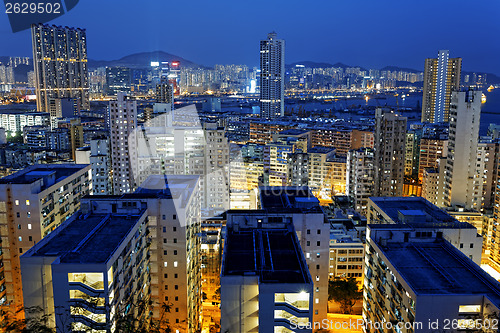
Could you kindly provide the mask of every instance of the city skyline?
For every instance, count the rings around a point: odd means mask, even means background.
[[[399,332],[500,332],[500,186],[500,76],[499,45],[487,38],[500,32],[495,15],[500,5],[489,0],[478,3],[424,0],[419,2],[274,2],[230,3],[226,0],[183,3],[115,1],[98,3],[94,0],[47,0],[23,3],[4,1],[13,32],[31,25],[31,32],[7,33],[0,14],[0,268],[0,332],[188,333],[269,332],[331,333],[346,330],[357,333]],[[31,44],[33,59],[16,55]]]
[[[259,17],[260,24],[255,20],[259,4],[230,6],[228,2],[222,1],[210,4],[196,3],[191,7],[189,16],[178,15],[166,4],[138,7],[137,3],[125,1],[118,7],[114,4],[100,4],[97,10],[95,1],[82,3],[73,10],[48,23],[86,28],[89,36],[89,58],[109,60],[144,51],[163,50],[202,65],[212,66],[217,63],[243,63],[253,66],[258,66],[258,55],[250,51],[255,48],[262,35],[274,30],[287,42],[288,63],[304,61],[328,62],[332,63],[341,62],[353,66],[380,68],[390,65],[420,69],[424,66],[422,59],[433,57],[438,49],[449,49],[452,54],[464,58],[464,71],[482,71],[500,74],[500,65],[493,61],[500,55],[500,46],[490,42],[488,37],[500,32],[500,28],[493,16],[500,8],[500,4],[490,1],[476,4],[473,10],[466,10],[459,4],[448,1],[433,5],[431,12],[426,4],[406,4],[402,6],[382,6],[364,1],[359,3],[365,10],[359,10],[359,4],[322,4],[325,10],[318,11],[316,6],[298,6],[288,2],[286,7],[283,3],[266,4],[281,13],[276,20],[270,20],[271,10]],[[11,33],[6,14],[0,18],[0,43],[14,56],[30,55],[29,41],[29,32]],[[168,18],[172,27],[183,26],[169,34],[160,34],[158,29],[164,22],[163,16],[168,10],[170,14]],[[446,28],[455,21],[468,22],[476,27],[456,32]],[[225,23],[213,23],[209,17],[222,16]],[[217,46],[229,43],[231,47],[225,48],[224,52],[218,51]],[[128,31],[118,20],[126,16]],[[416,18],[425,16],[427,24],[420,24]],[[408,25],[408,15],[415,18],[415,24]],[[117,19],[106,14],[113,10]],[[96,19],[91,22],[87,19],[90,15]],[[191,20],[192,24],[185,24],[185,20]],[[480,35],[475,31],[488,31]],[[382,18],[391,18],[385,23]],[[124,43],[133,39],[135,43]],[[333,9],[337,16],[331,16]],[[309,22],[305,27],[301,22]],[[408,28],[399,29],[400,25]]]

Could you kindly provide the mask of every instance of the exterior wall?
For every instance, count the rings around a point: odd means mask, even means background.
[[[346,193],[352,201],[356,210],[363,215],[366,215],[366,211],[368,206],[368,198],[374,194],[374,178],[375,174],[374,155],[373,149],[361,149],[359,150],[351,150],[348,155],[346,169]]]
[[[3,264],[0,271],[5,277],[5,292],[0,292],[0,305],[10,302],[10,310],[14,312],[23,305],[22,300],[22,283],[21,278],[19,256],[45,237],[80,208],[80,199],[90,193],[91,179],[89,166],[85,166],[80,169],[75,169],[75,173],[47,187],[49,180],[45,179],[46,188],[42,190],[42,179],[29,184],[0,184],[0,225],[1,249],[3,253],[0,260]]]
[[[352,149],[353,135],[353,131],[349,130],[339,130],[323,128],[313,130],[312,141],[312,147],[330,147],[335,148],[335,152],[337,155],[341,155],[345,156],[350,149]],[[367,134],[367,138],[363,141],[367,144],[371,139],[369,134]],[[354,139],[354,140],[359,142],[359,136],[362,135],[357,132],[358,140]]]
[[[351,145],[350,149],[371,148],[375,147],[374,146],[374,133],[369,131],[353,130],[352,129],[351,140]]]
[[[452,224],[438,226],[433,226],[433,221],[428,221],[430,227],[424,227],[420,226],[415,230],[424,231],[430,231],[433,233],[441,232],[442,237],[477,264],[481,263],[482,246],[483,238],[478,232],[476,228],[468,228],[458,225],[454,227]],[[369,213],[367,216],[367,224],[396,224],[386,213],[370,200],[369,207]]]
[[[92,172],[93,194],[97,194],[108,195],[113,193],[112,188],[113,183],[112,180],[111,161],[110,156],[111,156],[109,139],[105,138],[101,138],[99,139],[94,139],[90,141],[90,154],[89,161],[92,168]]]
[[[482,189],[478,190],[478,181],[476,176],[479,126],[481,105],[481,91],[469,91],[467,92],[453,92],[451,101],[450,118],[450,126],[447,162],[445,172],[445,205],[449,207],[457,205],[463,206],[467,209],[474,209],[474,192],[482,193]]]
[[[420,146],[420,154],[418,170],[419,180],[422,181],[425,168],[438,168],[438,162],[440,158],[447,156],[447,150],[448,140],[435,139],[431,138],[425,138],[425,137],[421,139]]]
[[[260,113],[262,118],[276,118],[284,116],[284,101],[285,61],[285,41],[278,39],[275,32],[268,34],[268,39],[260,41],[260,67],[261,71],[260,78]]]
[[[227,332],[242,333],[254,331],[259,331],[259,285],[257,276],[221,276],[221,332]]]
[[[446,50],[439,51],[438,58],[430,58],[425,60],[424,79],[424,89],[422,105],[422,122],[430,122],[434,123],[443,122],[449,122],[449,108],[451,96],[451,92],[460,88],[461,64],[462,58],[449,58],[449,52]]]
[[[135,137],[131,135],[137,127],[137,106],[136,101],[131,100],[123,93],[118,93],[117,97],[117,101],[111,101],[109,107],[110,142],[111,144],[111,156],[113,175],[113,188],[114,194],[121,194],[131,192],[135,189],[134,171],[132,168],[135,164],[137,156],[137,149],[135,143]]]
[[[74,98],[79,99],[82,109],[89,110],[89,84],[87,62],[87,52],[86,33],[85,29],[53,26],[39,24],[32,27],[33,60],[35,73],[37,97],[37,111],[46,112],[50,111],[50,103],[55,98]]]
[[[332,240],[330,242],[330,258],[329,274],[330,278],[339,277],[347,277],[345,278],[353,277],[362,282],[364,267],[364,245],[361,241],[357,242],[344,243],[342,242],[338,243]]]
[[[385,257],[376,244],[372,243],[368,236],[367,240],[365,260],[366,265],[365,272],[363,294],[363,318],[365,322],[380,323],[385,321],[412,322],[415,320],[416,308],[416,296],[405,280],[391,264],[389,260]],[[368,327],[366,332],[375,332],[376,330]],[[402,330],[402,332],[408,333],[412,330]],[[391,295],[391,297],[386,297],[386,295]]]
[[[313,322],[319,322],[327,318],[328,296],[329,264],[330,225],[323,214],[311,213],[309,214],[293,214],[292,217],[294,226],[309,269],[310,274],[314,284],[313,307]]]
[[[134,226],[105,263],[59,263],[58,257],[42,256],[31,256],[29,252],[21,258],[21,266],[23,281],[26,285],[25,291],[23,295],[26,307],[41,306],[53,327],[65,331],[71,328],[77,330],[85,329],[104,330],[114,332],[118,314],[124,313],[126,305],[131,305],[130,311],[138,318],[142,318],[145,323],[149,309],[144,309],[145,313],[139,313],[138,301],[141,299],[148,300],[150,296],[149,276],[148,244],[144,239],[146,230],[147,216],[143,213]],[[87,275],[93,275],[92,280]],[[47,241],[52,241],[50,236]],[[66,225],[72,222],[68,221]]]
[[[439,172],[435,169],[427,168],[423,170],[422,187],[422,197],[430,202],[435,205],[438,205],[438,194]]]
[[[386,112],[381,109],[377,109],[375,117],[376,121],[375,140],[375,149],[374,156],[376,172],[375,175],[375,196],[401,196],[403,193],[405,141],[406,135],[406,124],[407,118],[394,113]]]

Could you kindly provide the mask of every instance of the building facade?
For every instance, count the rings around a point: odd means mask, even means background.
[[[375,119],[376,123],[375,128],[374,160],[375,168],[375,183],[374,194],[377,196],[401,196],[403,192],[405,164],[405,150],[406,134],[407,118],[393,112],[381,109],[376,109]]]
[[[477,175],[477,162],[479,131],[479,126],[481,107],[481,91],[470,91],[453,92],[451,100],[450,115],[450,125],[447,160],[444,177],[445,185],[445,205],[448,207],[458,205],[465,207],[467,209],[479,209],[477,203],[481,203],[481,198],[476,196],[482,196],[482,191],[483,179]]]
[[[78,100],[82,109],[89,110],[89,81],[87,63],[87,46],[86,33],[85,29],[64,27],[41,24],[33,24],[31,29],[33,50],[33,59],[35,74],[37,101],[37,111],[42,112],[50,112],[54,100],[70,98]]]
[[[14,313],[23,306],[21,273],[19,257],[34,245],[55,230],[57,226],[72,216],[80,207],[80,199],[91,192],[91,177],[90,166],[74,164],[55,164],[53,165],[41,165],[31,166],[0,180],[0,231],[2,252],[0,272],[4,277],[2,292],[0,292],[0,306],[7,306],[8,310]],[[20,316],[25,315],[21,308]]]
[[[437,58],[429,58],[425,60],[424,81],[424,88],[422,106],[422,122],[429,122],[434,123],[445,122],[449,122],[450,118],[450,104],[452,91],[460,89],[461,66],[462,58],[449,58],[449,50],[440,50]]]
[[[110,101],[108,111],[110,136],[111,156],[113,176],[113,188],[114,194],[121,194],[131,192],[136,188],[136,182],[134,178],[133,168],[137,159],[137,152],[134,133],[137,127],[137,102],[123,93],[117,93],[117,101]]]
[[[276,118],[284,116],[284,97],[285,65],[285,41],[277,38],[277,34],[273,32],[268,34],[268,39],[260,41],[260,114],[262,118]]]

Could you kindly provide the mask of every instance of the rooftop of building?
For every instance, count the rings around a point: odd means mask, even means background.
[[[159,194],[167,195],[173,198],[177,198],[183,195],[187,195],[193,192],[197,188],[197,184],[200,176],[196,175],[151,175],[146,179],[134,193],[136,195],[161,195]]]
[[[55,183],[59,182],[72,175],[86,168],[89,168],[89,165],[83,164],[39,164],[35,165],[29,166],[13,174],[0,179],[0,184],[31,184],[41,179],[54,176]],[[43,187],[48,187],[52,185],[51,182],[47,182]]]
[[[196,188],[197,181],[200,177],[197,175],[152,175],[147,178],[135,192],[116,195],[86,195],[83,199],[109,199],[122,200],[145,199],[152,199],[156,198],[161,199],[175,199],[177,198],[188,199],[190,195]]]
[[[60,263],[105,263],[111,256],[141,217],[145,214],[146,210],[144,209],[137,215],[109,214],[95,214],[85,215],[82,213],[76,213],[72,219],[68,220],[47,237],[43,239],[34,247],[24,254],[24,256],[42,256],[59,257]]]
[[[408,224],[414,227],[429,227],[433,226],[447,228],[445,227],[458,228],[475,228],[471,225],[464,222],[459,222],[447,213],[423,198],[419,197],[370,197],[370,200],[391,219],[393,223],[400,224]]]
[[[500,284],[481,268],[446,241],[416,242],[393,243],[389,242],[380,248],[392,264],[416,293],[420,295],[439,294],[455,294],[459,295],[482,294],[488,296],[491,300],[500,306]]]
[[[335,150],[335,148],[329,147],[325,147],[317,146],[309,149],[308,148],[308,153],[328,154],[331,153],[333,154]]]
[[[237,275],[258,275],[261,283],[311,283],[310,275],[294,230],[290,229],[249,229],[237,231],[229,230],[226,237],[224,248],[224,254],[222,268],[222,276]]]
[[[262,209],[270,211],[290,211],[294,210],[303,211],[312,211],[323,212],[319,204],[319,200],[313,195],[307,186],[283,187],[273,186],[275,187],[260,187],[259,190],[261,206]]]
[[[282,135],[301,135],[305,134],[309,132],[309,130],[303,129],[286,129],[288,130],[281,131],[277,134]]]
[[[3,114],[11,114],[15,115],[15,114],[31,116],[40,116],[49,117],[50,114],[47,112],[28,111],[24,110],[14,109],[0,109],[0,115]]]

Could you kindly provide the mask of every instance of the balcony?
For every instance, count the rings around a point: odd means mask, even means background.
[[[71,315],[72,320],[75,322],[80,322],[94,330],[104,330],[108,327],[106,322],[98,322],[91,319],[83,315]]]
[[[304,317],[309,315],[309,309],[300,309],[287,302],[278,302],[276,303],[275,304],[275,310],[280,310],[285,311],[298,317]]]

